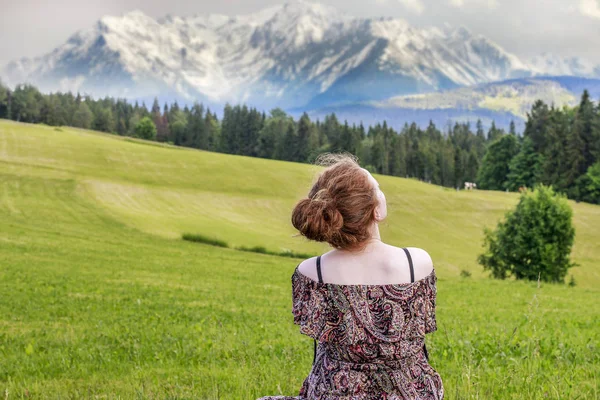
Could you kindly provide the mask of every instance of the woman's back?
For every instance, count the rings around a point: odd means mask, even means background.
[[[407,280],[390,281],[378,283],[391,277],[402,278],[403,274],[382,263],[369,276],[361,275],[367,268],[356,263],[355,269],[349,264],[347,268],[356,274],[336,275],[336,264],[325,264],[326,255],[317,257],[311,275],[305,274],[301,263],[295,270],[292,277],[294,323],[299,324],[301,332],[315,339],[318,343],[315,362],[297,397],[264,397],[260,399],[443,399],[443,390],[441,377],[428,363],[425,347],[425,334],[437,330],[435,317],[436,281],[435,269],[431,268],[428,274],[419,278],[414,267],[411,275],[412,251],[398,249],[405,254]],[[399,269],[402,262],[396,262],[394,269]],[[356,278],[364,278],[363,283],[356,283]],[[389,245],[391,251],[398,248]],[[317,275],[317,280],[312,278],[312,274]]]
[[[327,266],[322,268],[322,275],[324,282],[340,284],[386,284],[411,282],[409,260],[403,249],[380,242],[368,250],[357,254],[332,250],[321,256],[321,263]],[[413,264],[415,281],[423,278],[430,274],[433,267],[432,259],[426,251],[419,248],[407,247]],[[301,262],[298,267],[300,273],[318,282],[316,268],[316,256]]]

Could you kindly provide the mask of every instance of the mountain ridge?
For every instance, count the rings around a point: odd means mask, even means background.
[[[94,95],[147,99],[157,96],[222,105],[227,102],[245,102],[263,109],[275,107],[313,109],[346,103],[381,101],[395,96],[416,94],[544,74],[546,70],[564,72],[570,68],[579,74],[600,75],[600,68],[575,60],[560,62],[548,55],[528,64],[492,41],[463,27],[443,27],[415,28],[402,18],[357,18],[346,15],[331,7],[303,1],[294,1],[250,14],[230,17],[216,14],[183,17],[168,15],[155,20],[137,9],[119,16],[105,16],[89,29],[77,32],[50,53],[33,59],[24,58],[8,63],[0,74],[11,85],[24,82],[36,84],[43,91],[80,91]]]

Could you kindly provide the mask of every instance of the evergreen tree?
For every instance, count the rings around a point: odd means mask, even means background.
[[[516,135],[504,135],[489,145],[478,172],[477,183],[478,187],[482,189],[493,190],[503,190],[509,171],[509,166],[512,159],[519,151],[519,143]]]
[[[42,122],[40,121],[41,111],[41,107],[43,99],[42,94],[32,85],[24,84],[26,85],[18,85],[12,93],[11,100],[11,113],[12,111],[11,119],[22,122],[37,123]]]
[[[93,129],[105,132],[113,133],[114,129],[114,121],[112,112],[110,108],[101,108],[94,114]]]
[[[213,151],[217,151],[219,145],[220,137],[220,132],[219,123],[216,114],[212,115],[208,108],[205,117],[205,127],[209,143],[208,144],[208,150]]]
[[[284,150],[283,159],[289,161],[298,161],[298,154],[297,147],[298,143],[296,130],[294,123],[288,125],[284,140]]]
[[[550,110],[546,104],[541,100],[537,100],[532,107],[532,111],[527,114],[527,120],[523,136],[528,137],[531,139],[535,151],[541,153],[545,151],[547,143],[548,129],[550,125]]]
[[[300,119],[298,123],[298,138],[297,147],[298,157],[298,161],[303,162],[307,162],[310,152],[310,141],[312,124],[308,115],[305,112]]]
[[[566,182],[569,187],[572,187],[577,179],[586,173],[588,168],[595,162],[593,150],[596,145],[595,140],[597,140],[597,115],[593,104],[590,99],[587,89],[583,94],[573,122],[573,126],[567,139],[567,149],[566,153],[568,169],[566,173]]]
[[[513,191],[517,191],[520,187],[533,188],[535,184],[541,180],[543,159],[541,154],[535,151],[533,142],[530,136],[525,136],[521,145],[519,153],[512,159],[509,165],[509,172],[504,187],[509,190]]]
[[[188,117],[186,113],[180,109],[175,102],[175,106],[170,109],[169,116],[169,128],[174,138],[174,144],[179,145],[186,146],[190,146],[191,142],[189,135],[188,128]]]
[[[1,80],[0,81],[0,118],[9,118],[8,111],[9,94],[9,90],[8,88],[3,86]]]
[[[551,185],[558,191],[565,193],[569,185],[566,180],[568,169],[567,158],[564,150],[568,148],[567,144],[574,117],[572,111],[567,109],[562,110],[553,108],[550,111],[550,121],[547,133],[547,144],[543,156],[543,160],[541,182],[547,185]]]
[[[516,135],[516,128],[514,120],[511,120],[509,128],[509,134],[514,135]]]
[[[78,108],[73,117],[73,126],[85,129],[91,129],[93,120],[94,117],[89,107],[85,101],[80,101]]]
[[[496,126],[494,121],[493,121],[490,128],[488,132],[488,142],[493,142],[503,134],[502,130],[498,129]]]

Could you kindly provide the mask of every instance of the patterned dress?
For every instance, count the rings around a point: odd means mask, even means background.
[[[294,323],[300,326],[300,332],[317,340],[316,358],[312,370],[304,381],[298,396],[265,396],[258,400],[373,400],[377,399],[398,400],[443,400],[444,392],[441,377],[429,364],[424,346],[425,334],[437,330],[435,313],[437,277],[434,270],[425,278],[410,283],[375,285],[347,285],[318,282],[302,274],[297,266],[292,276],[293,308]]]

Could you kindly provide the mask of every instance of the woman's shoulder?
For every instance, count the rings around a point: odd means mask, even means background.
[[[412,260],[415,276],[415,280],[419,280],[423,278],[429,277],[430,275],[435,274],[434,268],[434,264],[432,258],[429,253],[425,250],[421,248],[415,247],[405,247],[408,251]],[[401,248],[400,250],[402,253],[403,251]]]
[[[304,278],[309,278],[314,281],[318,281],[318,275],[316,269],[316,262],[317,256],[301,261],[296,268],[295,273],[299,273]]]

